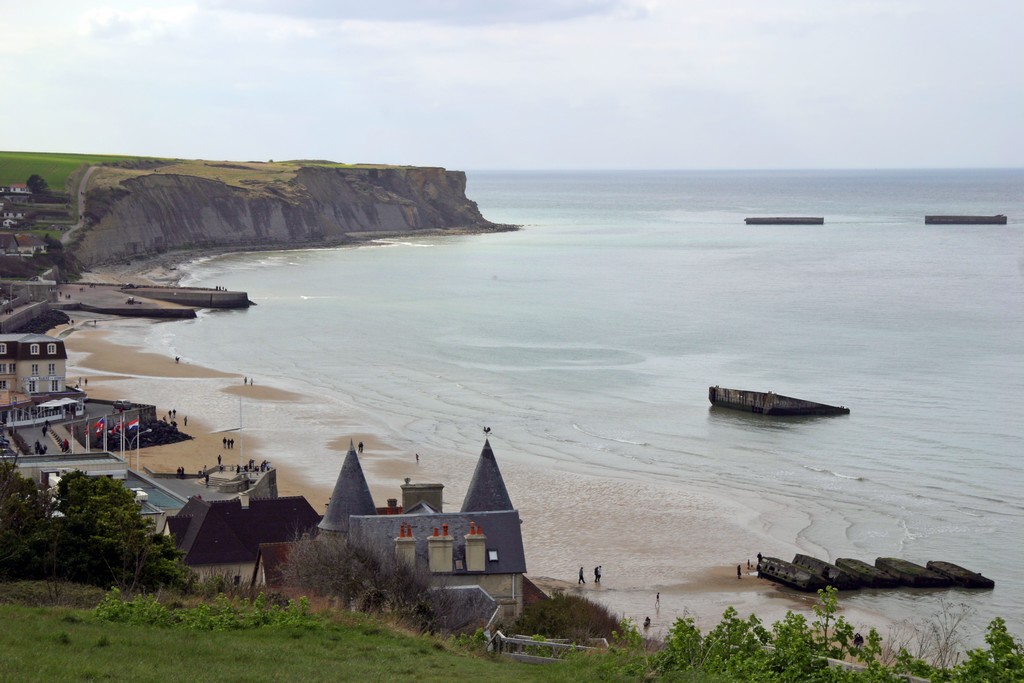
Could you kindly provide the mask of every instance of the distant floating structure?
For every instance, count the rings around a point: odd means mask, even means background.
[[[925,215],[925,224],[967,225],[992,224],[999,224],[1003,225],[1007,224],[1007,216],[1002,214],[990,216],[970,215]]]
[[[844,415],[850,413],[850,409],[843,406],[834,406],[781,395],[774,393],[722,388],[718,386],[711,386],[708,391],[709,400],[713,406],[772,416]]]
[[[744,222],[748,225],[820,225],[824,224],[824,217],[747,217]]]

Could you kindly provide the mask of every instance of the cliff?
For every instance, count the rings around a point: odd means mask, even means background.
[[[85,196],[85,226],[76,232],[72,247],[79,262],[88,267],[173,251],[206,251],[214,249],[266,249],[332,245],[388,235],[433,231],[477,232],[510,229],[484,220],[476,204],[465,196],[466,177],[463,172],[421,167],[343,167],[322,162],[286,164],[172,162],[154,169],[98,168]]]

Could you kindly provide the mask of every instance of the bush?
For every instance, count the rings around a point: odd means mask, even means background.
[[[285,607],[269,602],[262,593],[253,600],[233,601],[220,594],[212,603],[202,603],[192,608],[172,610],[159,603],[153,596],[138,596],[129,602],[123,599],[119,590],[114,587],[95,610],[96,617],[102,621],[138,625],[152,625],[202,631],[240,630],[267,627],[310,627],[322,624],[321,617],[310,613],[308,602],[305,598],[288,602]]]
[[[557,594],[549,600],[542,601],[526,608],[523,614],[511,627],[512,632],[523,634],[541,634],[549,638],[566,639],[579,644],[585,644],[590,638],[603,638],[612,641],[616,631],[620,630],[620,623],[618,618],[604,606],[583,597],[569,594]]]

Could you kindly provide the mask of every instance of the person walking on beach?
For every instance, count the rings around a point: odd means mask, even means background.
[[[742,577],[742,565],[738,564],[736,569],[737,575],[737,579],[741,579]]]
[[[656,597],[655,606],[656,612],[660,611],[660,592],[656,592]]]
[[[358,444],[358,454],[362,454],[364,449],[364,445],[362,441],[361,440]]]
[[[579,570],[578,579],[578,585],[581,584],[585,584],[586,582],[584,576],[584,568],[581,566]]]
[[[415,454],[416,462],[418,465],[419,463],[419,454],[417,453]]]
[[[595,583],[599,584],[601,580],[601,566],[597,566],[594,570],[595,579]]]
[[[219,454],[218,453],[217,460],[218,466],[220,466],[222,462],[222,456]]]

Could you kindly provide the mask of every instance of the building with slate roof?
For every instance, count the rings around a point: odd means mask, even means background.
[[[398,508],[391,500],[386,508],[375,508],[355,450],[350,446],[320,528],[322,532],[343,534],[373,543],[392,543],[398,556],[429,568],[437,584],[446,587],[477,586],[486,591],[501,608],[503,618],[513,619],[521,614],[523,606],[524,575],[527,571],[519,514],[512,503],[489,442],[486,440],[461,509],[457,512],[445,512],[443,502],[443,484],[413,484],[407,479],[402,488],[402,505]]]
[[[243,580],[249,581],[252,576],[261,544],[292,541],[315,529],[322,519],[302,496],[267,499],[252,499],[245,508],[239,499],[206,501],[197,496],[191,498],[178,514],[167,519],[168,532],[175,538],[177,547],[185,553],[184,562],[204,578],[219,575],[238,584]]]

